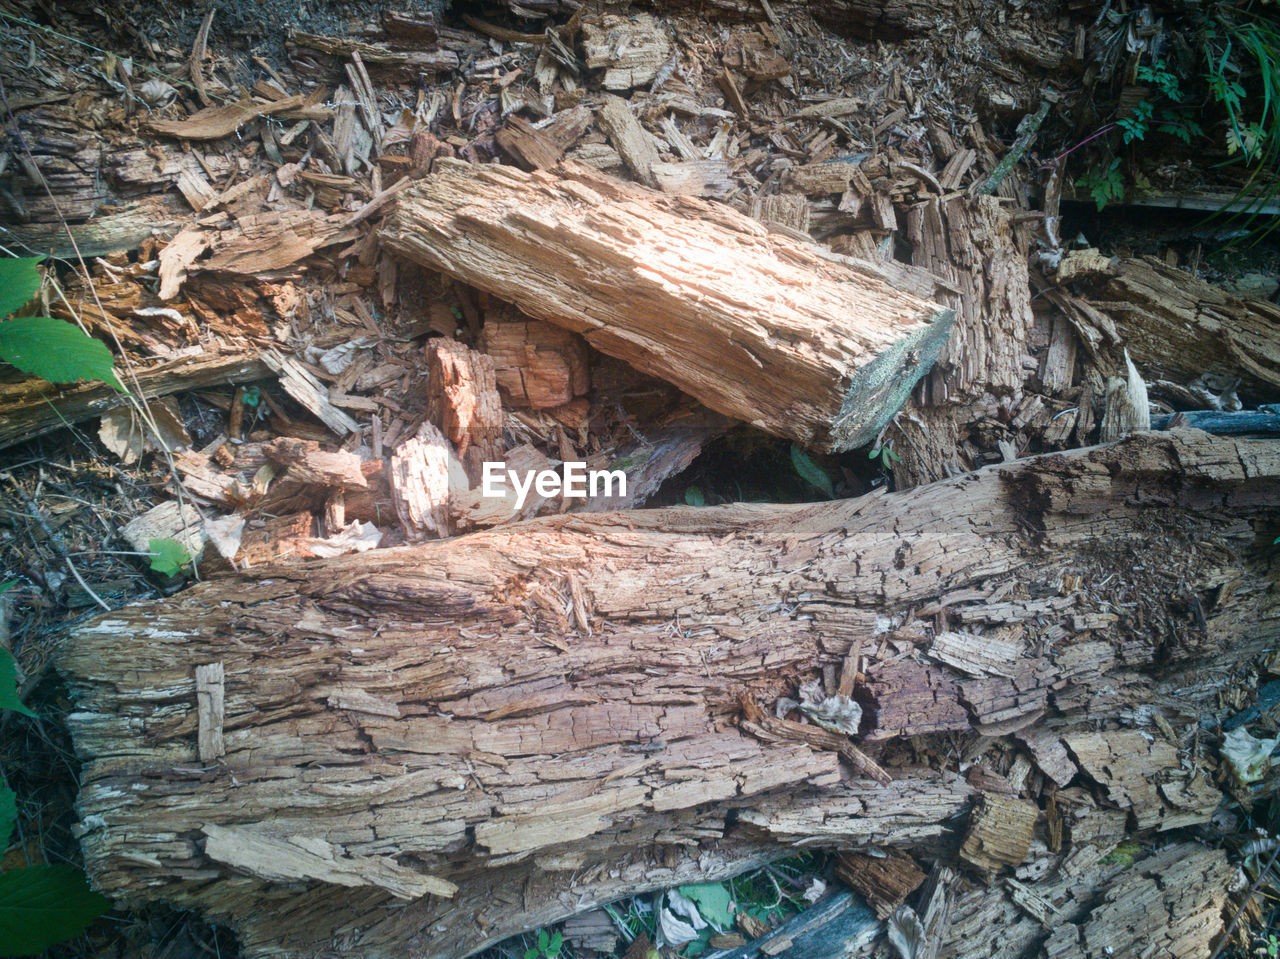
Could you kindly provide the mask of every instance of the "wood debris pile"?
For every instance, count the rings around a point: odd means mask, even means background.
[[[1129,437],[1159,417],[1280,402],[1280,312],[1272,302],[1230,294],[1166,260],[1062,243],[1060,174],[1002,162],[1024,116],[1078,120],[1075,86],[1093,62],[1088,20],[1071,6],[963,11],[917,2],[710,0],[700,4],[495,3],[503,18],[394,9],[329,31],[292,30],[279,60],[236,49],[212,8],[181,49],[165,31],[116,54],[123,27],[86,10],[76,37],[45,28],[24,0],[0,0],[6,120],[0,178],[5,249],[52,254],[44,305],[113,346],[122,378],[148,414],[103,384],[52,385],[6,372],[0,382],[0,445],[11,446],[96,417],[102,446],[169,492],[118,531],[137,553],[176,538],[211,582],[158,607],[133,607],[86,628],[61,663],[84,707],[73,731],[87,762],[82,807],[101,813],[83,843],[96,882],[132,903],[162,896],[236,926],[250,955],[421,955],[455,956],[633,890],[717,878],[803,842],[838,850],[837,876],[869,902],[878,934],[911,901],[933,955],[1094,957],[1157,942],[1160,955],[1203,957],[1226,895],[1227,859],[1190,835],[1210,822],[1225,787],[1198,729],[1274,627],[1280,606],[1248,544],[1274,519],[1278,461],[1265,445],[1187,434]],[[744,423],[824,456],[855,448],[888,449],[898,497],[801,508],[754,506],[518,521],[640,507],[718,437]],[[578,464],[627,474],[626,496],[482,495],[486,462],[525,472]],[[187,674],[226,714],[154,707],[146,684]],[[1126,873],[1105,858],[1121,841],[1177,835]],[[113,660],[121,628],[160,637]],[[1078,532],[1083,514],[1100,516],[1118,545]],[[1127,543],[1165,571],[1119,563]],[[1201,692],[1182,698],[1179,683],[1211,669]],[[249,763],[260,726],[279,736]],[[153,786],[173,821],[155,825]],[[111,805],[145,767],[133,800]],[[608,938],[579,918],[583,943]],[[1178,920],[1148,931],[1146,913]]]

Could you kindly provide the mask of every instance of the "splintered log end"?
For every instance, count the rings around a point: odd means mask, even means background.
[[[842,404],[827,435],[816,437],[810,445],[831,452],[841,452],[871,443],[904,405],[917,383],[930,369],[949,339],[955,318],[955,310],[943,309],[930,316],[927,322],[880,354],[876,359],[853,374]]]

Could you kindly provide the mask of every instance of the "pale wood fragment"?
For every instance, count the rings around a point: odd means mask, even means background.
[[[1162,737],[1137,730],[1113,730],[1093,733],[1074,732],[1062,738],[1080,768],[1105,788],[1112,804],[1132,811],[1139,828],[1166,830],[1209,821],[1220,800],[1220,794],[1208,781],[1208,773],[1196,763],[1190,762],[1190,774],[1185,770],[1177,748]]]
[[[156,133],[192,140],[210,140],[228,136],[245,123],[261,115],[286,112],[301,106],[304,101],[304,96],[296,95],[278,101],[263,103],[245,99],[235,102],[208,107],[195,113],[183,120],[149,120],[147,126]]]
[[[651,168],[657,187],[665,193],[676,195],[687,195],[720,198],[727,197],[738,189],[737,183],[733,180],[731,168],[724,159],[699,159],[672,163],[662,162],[654,163]]]
[[[606,97],[597,115],[600,127],[618,152],[628,169],[646,186],[657,186],[654,169],[660,158],[652,137],[639,123],[625,100],[611,95]]]
[[[299,439],[291,437],[278,437],[263,445],[262,450],[267,459],[287,469],[288,478],[301,482],[335,487],[342,490],[351,489],[367,489],[368,483],[362,472],[361,458],[352,453],[341,450],[325,451],[316,441]]]
[[[414,539],[430,536],[442,537],[450,535],[449,513],[452,451],[447,440],[432,423],[422,423],[416,435],[400,444],[392,455],[390,469],[392,494],[396,511],[407,533]]]
[[[664,29],[650,14],[642,13],[626,16],[607,14],[584,16],[580,25],[583,50],[588,70],[604,69],[600,83],[607,90],[624,90],[651,82],[671,57],[670,44]]]
[[[221,662],[196,666],[195,670],[198,716],[198,755],[202,763],[210,763],[226,753],[223,733],[225,695],[224,680],[224,668]]]
[[[295,357],[281,355],[272,350],[262,353],[262,359],[269,369],[276,373],[283,389],[335,433],[340,436],[357,431],[359,427],[355,420],[332,403],[328,397],[328,391],[312,372]]]
[[[1026,859],[1040,810],[1033,803],[992,793],[984,793],[980,803],[973,813],[969,828],[959,853],[962,858],[984,872],[995,873],[1005,867],[1018,865]]]
[[[416,900],[427,894],[449,898],[458,890],[454,884],[398,864],[388,857],[347,855],[341,846],[327,842],[319,836],[296,835],[275,835],[265,828],[206,824],[201,829],[205,837],[204,850],[208,858],[261,878],[276,881],[311,880],[349,887],[371,886],[383,889],[402,900]]]
[[[512,310],[486,319],[481,335],[481,350],[492,359],[498,388],[508,406],[546,409],[562,405],[587,392],[590,387],[587,348],[581,337],[562,328],[520,316],[517,311]]]

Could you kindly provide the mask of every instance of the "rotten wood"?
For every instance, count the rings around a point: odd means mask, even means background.
[[[924,664],[937,637],[912,611],[936,608],[969,633],[1040,648],[1055,694],[1030,733],[1065,744],[1085,778],[1039,803],[988,792],[982,810],[1015,801],[1058,824],[1055,857],[1014,887],[977,887],[956,897],[946,938],[959,954],[995,921],[1004,931],[991,956],[1015,957],[1046,933],[1029,908],[1047,917],[1055,957],[1093,957],[1148,941],[1176,959],[1201,959],[1226,889],[1224,854],[1185,843],[1146,858],[1117,875],[1099,862],[1113,844],[1162,827],[1208,822],[1220,794],[1190,743],[1240,668],[1273,642],[1280,604],[1259,537],[1280,519],[1280,454],[1273,444],[1176,430],[1134,435],[1114,445],[1023,459],[905,493],[799,506],[759,504],[549,517],[438,543],[214,578],[160,602],[135,603],[78,627],[56,654],[76,706],[67,718],[81,765],[84,861],[96,887],[126,904],[162,899],[237,929],[246,956],[454,957],[621,895],[724,877],[804,845],[866,852],[873,845],[924,858],[956,857],[965,831],[982,839],[978,861],[1017,862],[1026,830],[988,840],[987,812],[964,829],[976,793],[949,762],[934,770],[912,761],[920,748],[944,754],[978,722],[962,683],[994,666],[950,639]],[[870,662],[857,741],[794,720],[772,721],[775,702],[843,662],[857,641],[880,635],[861,649]],[[225,671],[224,757],[201,765],[195,666],[220,661]],[[896,702],[905,665],[929,671],[935,710],[949,701],[966,728],[922,734]],[[865,752],[890,778],[877,783],[843,762],[850,756],[827,736]],[[986,738],[998,755],[1030,740],[1027,728]],[[1179,741],[1134,725],[1155,712]],[[282,857],[254,855],[255,839]],[[1043,583],[1073,583],[1047,596]]]
[[[846,449],[873,439],[928,368],[950,330],[951,312],[889,286],[874,270],[772,233],[743,214],[690,197],[669,197],[606,177],[582,165],[567,163],[554,171],[528,174],[512,169],[437,160],[436,171],[403,193],[382,231],[383,242],[404,256],[450,274],[518,306],[529,315],[579,333],[595,348],[674,384],[713,409],[818,449]]]

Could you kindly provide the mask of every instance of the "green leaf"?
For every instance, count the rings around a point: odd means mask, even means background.
[[[22,258],[10,258],[0,259],[0,318],[7,317],[30,301],[39,290],[41,279],[38,264],[43,260],[42,256]]]
[[[18,579],[13,579],[0,584],[0,594],[2,594],[10,589],[18,583]]]
[[[17,818],[16,794],[6,786],[0,786],[0,851],[7,849],[11,841]]]
[[[0,875],[0,956],[25,956],[42,952],[52,944],[70,939],[83,931],[92,920],[107,910],[111,904],[106,898],[90,890],[83,872],[67,864],[52,864],[13,870]]]
[[[190,563],[191,559],[186,548],[176,540],[152,538],[149,542],[149,552],[151,556],[150,569],[165,576],[175,576]]]
[[[835,497],[832,481],[825,471],[797,446],[792,443],[791,450],[791,462],[798,475],[803,479],[821,491],[829,498]]]
[[[722,883],[705,883],[682,886],[678,890],[682,895],[695,902],[703,918],[722,931],[728,928],[733,923],[732,897],[726,885]]]
[[[685,501],[686,505],[697,507],[701,507],[706,505],[705,497],[698,486],[694,485],[687,488],[685,494]]]
[[[9,709],[34,718],[34,713],[24,705],[18,695],[17,684],[17,672],[16,663],[12,655],[8,650],[0,648],[0,709]]]
[[[100,380],[124,392],[114,372],[112,355],[106,345],[86,334],[73,324],[48,317],[22,317],[0,323],[0,358],[21,370],[54,383],[62,383],[85,379]]]

